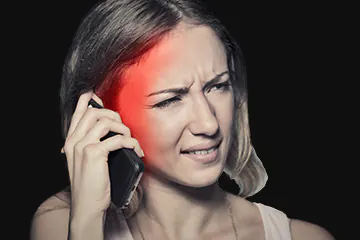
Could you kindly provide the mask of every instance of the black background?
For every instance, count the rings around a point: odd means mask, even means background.
[[[258,155],[267,169],[269,180],[265,188],[249,200],[269,205],[283,211],[290,217],[312,222],[326,228],[338,239],[345,239],[347,223],[343,214],[352,210],[351,204],[344,204],[344,168],[348,168],[347,160],[343,154],[345,138],[340,135],[344,117],[344,105],[340,104],[339,97],[343,90],[340,84],[345,77],[340,69],[344,59],[339,57],[348,43],[343,41],[347,30],[343,21],[340,21],[347,11],[328,4],[310,5],[303,3],[281,4],[223,0],[221,1],[205,1],[237,40],[244,53],[248,70],[249,112],[252,141]],[[67,50],[80,20],[96,1],[65,1],[28,3],[30,7],[22,6],[26,13],[17,24],[18,14],[9,18],[16,26],[8,35],[20,37],[9,38],[16,43],[15,60],[9,61],[15,69],[10,75],[15,84],[19,83],[19,88],[8,100],[20,100],[22,107],[14,107],[21,116],[12,121],[21,123],[16,129],[18,133],[12,143],[26,142],[25,146],[14,150],[22,164],[15,160],[18,175],[21,171],[20,185],[12,189],[21,194],[20,201],[21,206],[21,219],[26,221],[25,233],[28,234],[31,218],[38,205],[47,198],[67,185],[67,172],[59,154],[62,143],[60,132],[60,122],[58,93],[62,67]]]

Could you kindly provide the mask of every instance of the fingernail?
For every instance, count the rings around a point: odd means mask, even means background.
[[[144,157],[145,156],[143,150],[141,148],[142,157]]]

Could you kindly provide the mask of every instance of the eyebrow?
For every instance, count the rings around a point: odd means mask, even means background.
[[[155,95],[166,93],[174,93],[178,95],[184,95],[188,93],[189,91],[189,87],[183,87],[179,88],[171,88],[162,90],[148,94],[147,97],[149,97]],[[222,76],[229,73],[229,71],[225,71],[221,73],[216,75],[214,78],[207,82],[205,84],[203,88],[205,89],[210,86],[216,83],[220,80]]]

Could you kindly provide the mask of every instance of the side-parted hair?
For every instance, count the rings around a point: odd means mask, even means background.
[[[111,102],[105,96],[113,95],[113,91],[118,91],[117,86],[121,80],[121,76],[126,68],[138,62],[143,55],[152,48],[164,37],[176,28],[180,22],[193,26],[208,26],[213,30],[222,42],[226,52],[230,77],[234,91],[235,109],[234,108],[235,117],[232,143],[224,171],[230,178],[235,180],[240,190],[238,194],[243,197],[251,196],[263,188],[267,180],[267,175],[262,163],[256,154],[251,144],[247,104],[246,69],[242,52],[234,39],[217,18],[213,16],[199,0],[110,0],[100,2],[88,13],[82,21],[75,35],[64,64],[60,90],[60,107],[62,119],[62,133],[65,140],[70,124],[72,115],[74,111],[79,97],[82,93],[95,89],[96,94],[103,100],[105,106],[111,106]],[[129,218],[135,213],[142,197],[141,185],[137,190],[128,208],[124,213],[125,217]],[[108,211],[105,226],[105,233],[106,239],[111,239],[115,232],[114,223],[110,222],[116,210],[112,204]]]

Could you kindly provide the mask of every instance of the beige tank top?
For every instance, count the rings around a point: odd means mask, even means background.
[[[268,240],[291,240],[290,223],[290,221],[288,217],[282,212],[274,208],[264,205],[260,203],[255,203],[255,205],[259,208],[261,215],[265,231],[265,239]]]

